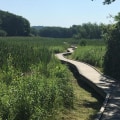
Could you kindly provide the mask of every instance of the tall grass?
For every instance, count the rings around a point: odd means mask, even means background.
[[[74,94],[73,87],[70,80],[68,70],[66,66],[62,65],[59,60],[54,57],[54,53],[63,52],[70,44],[74,44],[77,42],[72,39],[64,39],[32,37],[7,37],[3,38],[0,38],[0,120],[52,120],[56,120],[57,115],[63,110],[71,111],[71,108],[74,112]],[[77,48],[78,52],[79,54],[79,50]],[[60,118],[63,119],[63,117]],[[79,104],[79,99],[78,102]]]
[[[37,40],[33,40],[33,38],[3,38],[5,39],[0,38],[0,89],[0,120],[40,120],[38,119],[46,120],[50,119],[54,120],[55,119],[55,115],[59,112],[59,109],[64,108],[69,109],[73,107],[73,89],[70,83],[69,82],[68,75],[67,77],[68,72],[66,67],[60,64],[60,62],[55,58],[53,54],[53,50],[51,50],[51,46],[57,45],[56,41],[55,44],[51,42],[52,40],[47,43],[44,42],[44,44],[37,37]],[[63,45],[62,51],[63,50],[65,49],[63,44],[60,40],[59,43],[58,47]]]
[[[14,68],[11,64],[11,59],[10,57],[8,61],[9,63],[9,69],[6,74],[4,71],[1,75],[0,88],[1,86],[0,93],[0,119],[5,120],[22,120],[22,119],[26,120],[30,120],[41,119],[45,120],[49,118],[54,116],[59,109],[60,107],[71,108],[73,105],[73,92],[72,88],[69,83],[69,79],[67,77],[67,71],[66,67],[63,67],[60,63],[56,61],[57,65],[51,62],[48,65],[49,68],[53,67],[51,68],[53,69],[49,69],[49,77],[42,73],[42,71],[41,64],[37,65],[37,67],[32,65],[31,69],[32,73],[30,74],[25,74],[25,75],[17,71],[16,72]]]
[[[103,64],[103,60],[105,53],[106,49],[105,46],[91,46],[87,45],[89,46],[79,46],[72,55],[72,57],[73,59],[88,63],[89,64],[90,64],[97,67],[102,68]]]
[[[13,61],[13,66],[17,69],[19,69],[24,72],[29,71],[30,66],[31,64],[35,64],[43,61],[47,63],[50,58],[47,61],[46,57],[50,57],[51,52],[52,53],[55,53],[63,51],[66,49],[67,45],[66,46],[63,42],[64,38],[63,40],[58,39],[56,40],[52,38],[52,39],[45,38],[41,38],[21,37],[9,37],[7,38],[0,38],[0,68],[5,70],[7,65],[7,59],[10,53],[11,57],[12,55]]]

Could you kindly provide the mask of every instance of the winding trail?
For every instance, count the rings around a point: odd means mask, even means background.
[[[100,110],[98,114],[96,119],[94,120],[120,120],[120,87],[118,83],[114,80],[106,76],[105,76],[94,68],[94,67],[82,62],[80,62],[68,59],[63,56],[65,56],[72,53],[74,51],[75,47],[74,46],[70,48],[68,48],[68,52],[56,54],[56,57],[62,61],[67,63],[75,67],[79,73],[84,79],[83,80],[99,94],[103,97],[105,98],[103,105]]]

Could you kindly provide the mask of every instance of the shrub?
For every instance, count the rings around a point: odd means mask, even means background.
[[[79,44],[81,45],[79,46],[86,46],[87,42],[86,40],[80,40]]]
[[[79,60],[85,62],[94,66],[99,67],[101,68],[103,64],[103,57],[105,53],[105,47],[101,46],[83,46],[85,47],[81,46],[79,47],[75,50],[75,51],[72,56],[73,59]]]
[[[108,36],[107,49],[104,60],[104,72],[105,74],[110,76],[116,79],[120,79],[120,53],[119,55],[120,47],[120,22],[116,23],[118,24],[113,25],[108,29],[107,34]]]

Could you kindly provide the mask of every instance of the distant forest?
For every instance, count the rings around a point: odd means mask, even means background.
[[[45,37],[62,38],[69,38],[73,37],[77,39],[83,38],[88,39],[100,39],[102,34],[102,28],[104,25],[105,24],[101,24],[99,25],[95,23],[85,23],[81,25],[74,25],[69,28],[57,27],[35,26],[30,27],[30,25],[29,21],[21,16],[16,15],[11,13],[0,10],[0,36],[38,36]]]
[[[35,36],[47,37],[62,38],[69,38],[73,37],[77,39],[77,38],[80,39],[78,38],[94,39],[100,39],[101,37],[102,31],[102,27],[105,25],[101,24],[99,25],[95,23],[94,24],[90,23],[85,23],[81,25],[73,25],[73,26],[69,28],[55,27],[51,27],[35,26],[31,27],[31,34]]]

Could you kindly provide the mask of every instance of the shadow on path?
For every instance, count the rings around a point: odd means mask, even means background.
[[[67,65],[70,70],[73,74],[77,81],[78,85],[87,91],[91,93],[92,96],[96,98],[99,102],[100,103],[101,103],[100,107],[101,106],[104,100],[104,97],[103,97],[97,93],[94,89],[87,84],[86,84],[85,80],[86,78],[84,76],[80,75],[77,69],[75,69],[77,68],[72,65],[68,63],[67,64]],[[69,65],[68,66],[68,64],[69,64]]]

